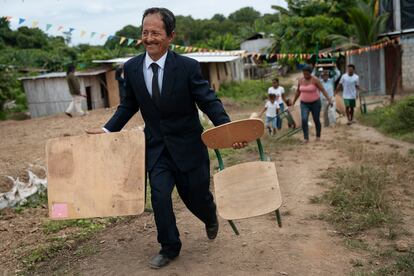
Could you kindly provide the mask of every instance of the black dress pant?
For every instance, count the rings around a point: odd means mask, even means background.
[[[168,257],[173,258],[179,255],[181,247],[181,243],[175,217],[173,210],[171,195],[175,184],[180,196],[187,208],[197,217],[207,225],[213,224],[217,221],[216,212],[216,206],[213,200],[213,197],[209,189],[210,180],[209,161],[208,159],[198,167],[188,172],[181,172],[177,167],[171,157],[166,147],[149,173],[151,190],[151,201],[158,233],[157,239],[161,246],[160,254]]]

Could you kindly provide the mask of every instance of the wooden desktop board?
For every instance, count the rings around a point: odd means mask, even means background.
[[[143,131],[126,131],[94,135],[86,135],[56,138],[48,141],[46,147],[46,155],[48,187],[48,199],[49,215],[51,219],[75,219],[97,217],[137,215],[144,211],[145,199],[145,137]]]

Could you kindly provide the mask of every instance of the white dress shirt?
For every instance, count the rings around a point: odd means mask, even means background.
[[[165,65],[165,63],[168,52],[166,52],[161,58],[154,62],[147,52],[145,55],[145,59],[143,63],[143,71],[145,83],[148,91],[151,96],[152,96],[152,83],[153,73],[152,69],[151,64],[155,62],[159,67],[158,70],[158,81],[160,94],[162,94],[162,83]]]

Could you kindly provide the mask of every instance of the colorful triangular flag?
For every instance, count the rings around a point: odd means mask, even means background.
[[[126,37],[121,37],[120,40],[119,44],[121,45],[126,39]]]
[[[52,26],[52,24],[46,24],[46,33]]]
[[[80,34],[80,37],[83,37],[86,33],[86,31],[82,30]]]
[[[128,40],[127,46],[129,46],[133,43],[134,39],[130,38]]]
[[[59,26],[57,30],[58,31],[62,30],[63,28],[63,26]]]
[[[39,22],[37,21],[33,21],[32,24],[32,28],[36,28],[38,26]]]
[[[101,39],[105,37],[107,35],[105,34],[101,34],[99,38]]]
[[[7,22],[8,20],[10,22],[12,18],[12,16],[5,16]]]
[[[19,18],[19,25],[23,23],[23,22],[27,20],[23,18]]]
[[[75,29],[76,28],[69,28],[69,33],[72,33]]]
[[[90,37],[93,38],[95,36],[96,32],[92,32]]]

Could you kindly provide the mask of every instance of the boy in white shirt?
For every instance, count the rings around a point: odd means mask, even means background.
[[[278,117],[279,111],[279,105],[277,99],[278,97],[274,94],[270,94],[268,95],[269,99],[266,103],[264,108],[261,112],[259,117],[261,117],[266,110],[266,126],[268,130],[270,135],[274,135],[276,133],[277,123],[276,121]]]
[[[279,80],[278,78],[274,78],[272,81],[272,88],[271,86],[268,90],[268,94],[275,94],[277,99],[276,99],[279,106],[280,111],[283,112],[285,107],[284,103],[286,103],[285,91],[283,87],[279,85]],[[278,129],[280,130],[282,127],[282,121],[278,116],[276,119],[276,124]]]
[[[343,89],[343,95],[344,103],[346,108],[346,112],[348,120],[348,125],[353,124],[354,109],[356,105],[356,100],[358,96],[359,86],[359,76],[354,73],[355,67],[352,63],[347,66],[348,72],[341,77],[339,84],[335,92],[336,95],[340,89]]]

